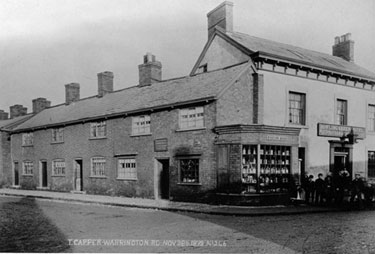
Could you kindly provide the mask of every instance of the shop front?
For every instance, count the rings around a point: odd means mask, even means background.
[[[223,126],[215,128],[216,133],[219,135],[216,141],[217,151],[217,172],[218,178],[217,199],[219,203],[242,205],[262,205],[288,202],[291,194],[300,178],[300,170],[298,160],[299,128],[281,127],[261,125],[236,125],[234,126]]]

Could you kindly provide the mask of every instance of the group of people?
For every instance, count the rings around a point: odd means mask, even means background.
[[[349,201],[353,203],[357,202],[359,206],[363,206],[363,201],[368,202],[370,205],[374,194],[374,189],[367,187],[362,177],[357,173],[352,181],[349,173],[346,169],[342,169],[338,174],[334,176],[329,172],[325,178],[323,178],[323,174],[319,172],[317,180],[314,180],[314,175],[306,175],[302,180],[300,188],[297,190],[302,199],[307,203],[319,205],[326,204],[341,204],[343,201],[345,196],[350,196]]]

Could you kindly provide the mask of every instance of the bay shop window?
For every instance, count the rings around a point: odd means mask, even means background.
[[[252,193],[263,193],[286,192],[289,190],[290,183],[291,163],[291,147],[287,146],[269,145],[260,145],[258,150],[258,145],[242,145],[241,158],[241,172],[242,192],[243,194]]]

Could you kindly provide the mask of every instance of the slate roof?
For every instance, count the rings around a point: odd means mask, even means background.
[[[225,34],[235,41],[251,51],[264,53],[278,57],[285,60],[294,61],[298,63],[304,63],[304,64],[330,70],[343,72],[347,74],[375,80],[375,73],[367,70],[351,62],[344,60],[344,59],[327,54],[290,45],[256,37],[237,32],[226,32]]]
[[[130,113],[150,109],[171,105],[185,104],[193,102],[198,100],[213,99],[234,79],[248,66],[248,63],[243,63],[238,65],[215,71],[174,79],[164,81],[143,87],[135,86],[107,94],[101,98],[96,96],[83,99],[68,105],[62,104],[43,110],[27,121],[18,126],[14,131],[24,130],[32,128],[45,127],[85,120],[119,114]]]
[[[29,115],[20,116],[15,118],[4,120],[0,120],[0,130],[4,130],[8,131],[11,130],[21,123],[25,121],[29,118],[32,117],[32,114],[27,114]]]

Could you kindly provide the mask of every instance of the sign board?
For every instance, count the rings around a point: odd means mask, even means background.
[[[154,140],[154,151],[157,152],[168,151],[168,139],[166,138],[161,138],[163,139],[158,139]]]
[[[322,123],[318,123],[318,136],[331,137],[337,137],[339,138],[348,136],[348,134],[355,134],[357,139],[364,139],[366,136],[366,129],[362,127],[358,127],[341,125],[328,124]]]

